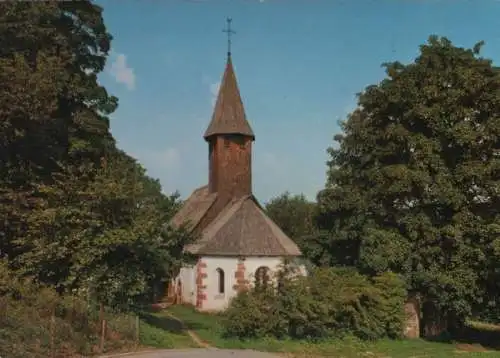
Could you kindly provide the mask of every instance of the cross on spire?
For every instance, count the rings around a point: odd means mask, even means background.
[[[227,19],[226,17],[227,27],[228,28],[221,30],[226,33],[227,33],[228,38],[227,42],[228,50],[227,54],[229,58],[231,55],[231,35],[235,34],[236,32],[231,29],[231,25],[232,19],[228,17]]]

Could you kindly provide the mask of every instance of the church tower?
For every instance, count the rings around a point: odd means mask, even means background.
[[[204,135],[209,147],[209,182],[208,189],[210,193],[216,193],[220,199],[235,199],[252,194],[252,172],[251,168],[252,156],[252,143],[255,138],[254,134],[247,120],[239,90],[233,66],[230,51],[228,57],[211,121]]]
[[[289,260],[302,255],[300,249],[268,216],[252,192],[252,146],[255,136],[246,116],[233,67],[230,48],[231,20],[227,18],[228,28],[223,31],[228,33],[228,58],[211,120],[204,135],[209,151],[209,183],[194,190],[169,223],[175,228],[183,227],[196,235],[196,241],[184,247],[185,251],[195,256],[198,261],[183,266],[177,278],[172,281],[170,293],[171,302],[181,302],[191,304],[199,310],[214,311],[224,310],[238,293],[247,289],[258,282],[264,282],[282,267],[283,259]],[[300,270],[305,272],[305,268],[301,266]]]

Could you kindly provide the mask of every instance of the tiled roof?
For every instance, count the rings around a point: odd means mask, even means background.
[[[183,224],[189,224],[193,230],[194,229],[213,204],[217,197],[217,193],[209,193],[208,186],[204,186],[195,190],[191,195],[184,203],[182,207],[172,219],[171,224],[175,227],[179,227]]]
[[[267,215],[253,196],[249,195],[233,201],[226,206],[213,221],[203,230],[200,240],[186,248],[191,254],[233,256],[300,256],[301,252],[297,246]]]

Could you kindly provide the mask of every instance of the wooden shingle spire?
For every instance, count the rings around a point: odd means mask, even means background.
[[[228,56],[225,70],[222,78],[216,103],[211,121],[204,135],[206,140],[213,136],[220,135],[228,135],[237,134],[251,137],[253,141],[255,136],[247,120],[244,108],[240,94],[232,62],[230,48],[228,48]],[[230,28],[224,31],[229,34],[234,33]],[[228,19],[228,24],[230,24],[230,19]],[[227,45],[230,46],[230,40]]]

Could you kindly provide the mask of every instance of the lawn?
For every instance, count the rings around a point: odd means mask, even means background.
[[[170,349],[195,348],[198,347],[189,336],[186,332],[181,323],[165,315],[165,312],[142,312],[140,315],[140,330],[139,339],[141,346],[157,348]]]
[[[387,340],[372,342],[364,342],[354,339],[334,340],[317,343],[301,341],[281,341],[273,339],[243,341],[223,338],[221,334],[221,325],[219,316],[196,312],[193,308],[182,306],[174,306],[165,311],[157,314],[157,319],[169,319],[168,314],[170,313],[184,322],[186,328],[194,332],[204,341],[217,348],[238,348],[281,353],[285,357],[335,357],[352,358],[356,357],[389,358],[406,358],[410,357],[419,358],[430,357],[434,358],[447,357],[500,357],[500,351],[488,350],[476,343],[476,337],[472,334],[470,340],[463,340],[463,342],[447,343],[430,342],[423,340],[403,340],[399,341]],[[486,327],[475,323],[469,328],[476,336],[485,330],[487,339],[500,340],[500,328],[493,326]]]

